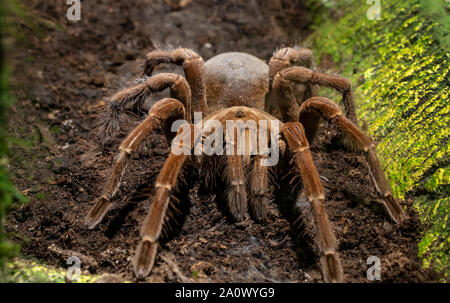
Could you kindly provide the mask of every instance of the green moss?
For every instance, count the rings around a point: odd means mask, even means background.
[[[6,267],[7,274],[3,276],[7,277],[5,281],[0,281],[1,282],[28,283],[63,283],[68,281],[66,277],[67,271],[64,269],[60,269],[41,264],[35,261],[22,259],[17,259],[13,262],[9,262]],[[85,283],[94,282],[99,277],[97,276],[81,272],[80,276],[75,276],[75,279],[70,282],[81,283]]]
[[[420,4],[426,15],[433,19],[438,25],[435,29],[435,37],[440,40],[441,44],[446,50],[448,53],[450,50],[450,19],[449,15],[450,7],[450,1],[446,0],[433,1],[427,0],[421,0]]]
[[[5,112],[14,100],[9,93],[9,85],[10,67],[6,64],[7,60],[5,53],[6,51],[5,46],[6,42],[5,35],[11,27],[4,21],[9,12],[3,0],[0,4],[0,62],[0,279],[1,277],[1,272],[6,262],[9,258],[18,254],[18,247],[7,241],[4,228],[4,222],[10,207],[14,200],[21,197],[15,189],[9,178],[9,174],[7,170],[8,158],[8,142],[4,128],[7,116]]]
[[[424,186],[427,191],[432,192],[437,192],[448,195],[450,194],[449,188],[450,180],[450,175],[448,167],[444,168],[441,168],[437,169],[433,175],[428,179]]]
[[[438,271],[443,271],[448,270],[450,250],[449,221],[448,223],[449,215],[448,210],[450,202],[450,197],[433,200],[424,195],[420,197],[416,198],[415,205],[420,214],[422,223],[431,226],[419,244],[419,257],[421,257],[425,268],[432,266]]]
[[[426,267],[431,265],[448,276],[450,272],[450,267],[448,258],[450,229],[447,222],[450,209],[448,197],[449,193],[450,167],[449,162],[450,142],[449,138],[450,110],[449,92],[450,58],[448,43],[448,13],[444,12],[445,1],[424,1],[420,0],[402,1],[387,0],[381,1],[381,20],[367,20],[366,13],[369,7],[364,1],[348,0],[345,6],[334,4],[332,13],[340,12],[343,16],[340,20],[324,18],[331,11],[317,8],[319,1],[313,1],[320,22],[315,27],[316,31],[310,40],[317,57],[331,56],[337,65],[353,83],[358,111],[357,113],[362,125],[368,124],[367,132],[378,142],[377,151],[395,195],[400,198],[416,197],[414,205],[419,212],[422,221],[427,230],[424,234],[419,246],[419,254]]]
[[[56,135],[60,133],[61,130],[60,127],[59,127],[55,125],[56,126],[52,126],[50,129],[51,133]]]
[[[43,200],[45,198],[45,194],[42,192],[37,193],[37,196],[36,196],[38,200]]]

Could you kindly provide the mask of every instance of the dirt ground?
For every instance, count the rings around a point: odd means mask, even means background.
[[[18,99],[10,114],[11,135],[19,139],[19,144],[12,146],[10,167],[14,182],[30,199],[29,203],[14,208],[6,225],[12,239],[21,245],[23,254],[51,265],[65,267],[69,255],[80,256],[83,269],[96,274],[107,274],[105,281],[134,280],[130,261],[139,239],[139,227],[152,201],[141,201],[133,194],[140,185],[153,183],[169,152],[168,144],[157,134],[152,137],[151,153],[135,158],[124,177],[124,186],[117,199],[117,207],[96,229],[88,230],[83,225],[84,216],[101,191],[114,155],[113,149],[97,154],[92,161],[83,161],[83,155],[97,145],[93,131],[96,114],[115,91],[142,74],[144,54],[156,47],[166,45],[192,47],[206,59],[224,51],[244,51],[268,60],[276,47],[299,43],[308,33],[309,18],[301,4],[291,5],[289,1],[234,1],[185,0],[147,1],[82,1],[81,22],[71,23],[65,19],[67,5],[55,1],[27,0],[25,4],[37,15],[48,20],[45,37],[39,39],[27,29],[28,37],[25,45],[20,46],[12,53],[15,68],[13,87]],[[304,253],[292,240],[290,227],[274,205],[271,209],[268,224],[260,225],[249,219],[240,223],[233,223],[221,213],[215,203],[199,200],[195,188],[190,195],[192,206],[180,233],[160,248],[149,282],[203,281],[220,282],[322,282],[320,271],[313,259],[304,257]],[[422,270],[416,253],[420,230],[417,215],[413,212],[410,201],[404,201],[410,218],[400,226],[391,223],[376,204],[378,198],[362,157],[331,145],[332,135],[325,126],[318,140],[312,146],[313,156],[326,191],[326,209],[337,237],[346,282],[366,282],[367,258],[372,255],[381,258],[381,277],[383,282],[413,282],[436,281],[432,273]],[[61,30],[51,29],[51,22],[61,23],[66,27]]]

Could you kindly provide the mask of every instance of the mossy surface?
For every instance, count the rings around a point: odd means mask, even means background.
[[[326,1],[328,8],[323,9],[323,1],[312,1],[311,6],[316,9],[316,33],[309,39],[318,58],[332,57],[342,73],[353,82],[360,125],[368,125],[367,133],[378,142],[377,151],[395,196],[399,198],[414,197],[414,204],[426,229],[419,244],[419,255],[422,259],[424,267],[432,266],[448,278],[450,273],[450,263],[448,257],[450,249],[450,229],[448,219],[450,211],[450,172],[449,149],[450,104],[449,95],[450,55],[447,35],[450,4],[444,0],[436,1],[431,5],[426,1],[417,0],[403,1],[387,0],[381,1],[380,20],[368,20],[367,10],[372,6],[364,1],[348,0],[343,1]],[[342,18],[326,18],[338,15]]]
[[[41,264],[32,260],[20,259],[16,259],[6,265],[6,275],[3,275],[7,281],[0,281],[0,282],[27,283],[62,283],[66,282],[83,283],[95,282],[98,276],[94,275],[90,275],[82,272],[78,275],[73,275],[70,281],[67,277],[67,270],[55,268],[47,265]]]

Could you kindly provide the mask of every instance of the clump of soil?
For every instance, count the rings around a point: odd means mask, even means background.
[[[152,135],[149,153],[135,157],[124,176],[123,188],[116,200],[117,207],[96,229],[88,230],[83,225],[84,216],[102,189],[114,156],[113,150],[95,154],[92,161],[85,161],[84,155],[96,146],[96,138],[92,133],[95,123],[95,115],[116,90],[142,73],[144,54],[159,45],[178,45],[195,48],[205,59],[224,51],[244,51],[267,60],[277,46],[292,45],[308,32],[308,17],[302,4],[293,5],[294,1],[250,1],[253,5],[232,1],[149,1],[91,1],[82,3],[82,20],[73,24],[65,19],[67,5],[41,0],[24,1],[38,16],[65,25],[65,30],[48,29],[42,41],[29,32],[28,46],[18,48],[14,54],[15,72],[14,89],[19,100],[11,112],[10,130],[26,144],[12,147],[10,168],[16,185],[30,198],[30,202],[15,208],[10,214],[7,227],[12,239],[20,244],[24,255],[36,258],[47,264],[65,267],[68,255],[75,254],[80,257],[83,269],[121,281],[133,279],[131,260],[138,242],[140,225],[149,208],[150,201],[140,199],[134,194],[141,185],[152,185],[168,154],[169,146],[159,134]],[[194,188],[190,194],[192,206],[180,233],[161,247],[152,274],[146,281],[279,282],[306,282],[321,281],[320,271],[313,259],[307,258],[292,240],[290,226],[275,207],[271,208],[268,223],[262,226],[249,219],[240,223],[233,223],[221,213],[212,199],[201,201]],[[435,279],[430,273],[422,270],[417,255],[417,242],[420,230],[417,215],[412,212],[410,201],[405,201],[410,219],[398,226],[389,221],[377,204],[378,198],[362,157],[332,145],[332,132],[324,125],[318,139],[312,145],[313,156],[327,194],[326,208],[338,240],[346,281],[366,283],[367,257],[374,256],[381,258],[381,281],[402,282],[421,282]]]

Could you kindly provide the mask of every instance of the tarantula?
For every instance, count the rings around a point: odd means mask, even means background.
[[[276,51],[268,64],[249,54],[234,52],[221,54],[212,58],[205,63],[197,53],[189,49],[157,50],[148,53],[144,73],[148,76],[135,85],[125,88],[114,95],[104,111],[100,129],[101,145],[108,145],[121,129],[126,112],[131,109],[142,111],[145,97],[169,88],[172,98],[165,98],[155,103],[143,120],[121,143],[104,190],[86,217],[85,223],[91,228],[97,225],[113,206],[112,199],[118,191],[125,168],[131,154],[139,149],[145,139],[158,128],[164,130],[168,143],[172,142],[172,149],[156,181],[155,190],[150,209],[141,229],[141,241],[137,248],[133,262],[135,274],[139,279],[150,274],[153,265],[159,240],[170,229],[172,224],[189,205],[188,193],[197,180],[201,181],[199,192],[215,194],[217,201],[223,204],[231,217],[239,222],[249,214],[256,222],[264,222],[267,217],[267,203],[272,196],[298,218],[295,222],[302,222],[303,229],[320,259],[320,264],[324,280],[328,282],[340,282],[344,280],[342,266],[338,255],[336,240],[324,208],[324,191],[309,148],[322,118],[335,128],[346,146],[365,155],[370,174],[389,217],[396,223],[402,222],[406,216],[401,206],[392,195],[374,149],[374,142],[358,128],[350,82],[341,76],[319,72],[312,69],[313,53],[308,48],[288,47]],[[216,128],[225,127],[227,121],[239,121],[246,122],[276,121],[281,129],[279,134],[272,124],[267,127],[268,135],[264,137],[258,132],[251,135],[252,127],[245,128],[244,133],[248,135],[243,142],[238,142],[237,128],[227,129],[224,136],[232,152],[211,154],[205,152],[175,153],[174,146],[193,152],[199,143],[205,143]],[[317,94],[320,86],[334,89],[342,94],[345,116],[336,103]],[[159,64],[175,64],[183,67],[185,77],[172,73],[151,74]],[[264,153],[249,153],[260,143],[264,146],[279,147]],[[278,151],[280,159],[270,165],[263,163]],[[185,120],[175,136],[173,123],[179,120]],[[199,122],[211,126],[205,127],[195,134]],[[262,124],[253,124],[253,131],[262,129]],[[203,118],[195,123],[194,116],[203,113]],[[182,140],[175,140],[182,133],[189,135]],[[237,151],[239,145],[246,147],[244,152]],[[222,144],[218,136],[215,145]],[[194,146],[188,145],[188,141],[195,142]]]

